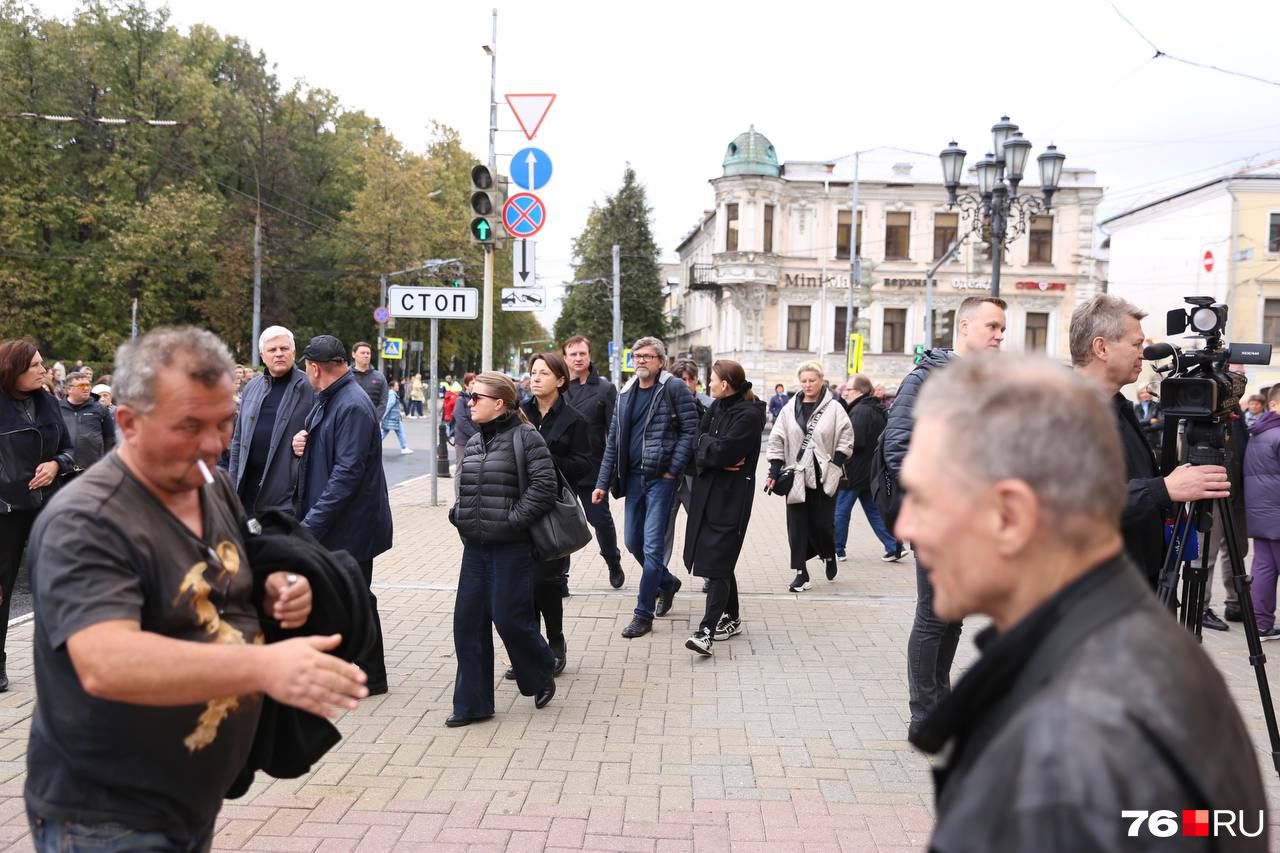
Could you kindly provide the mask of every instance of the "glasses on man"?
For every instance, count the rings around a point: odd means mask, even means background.
[[[633,354],[633,360],[638,361],[657,361],[660,357],[655,354]]]

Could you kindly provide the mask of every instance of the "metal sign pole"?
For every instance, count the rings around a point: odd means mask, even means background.
[[[431,418],[430,423],[430,444],[429,457],[431,469],[430,479],[431,503],[433,507],[437,505],[438,487],[438,466],[437,462],[440,406],[438,390],[438,319],[432,318],[430,322],[430,361],[429,365],[430,379]]]

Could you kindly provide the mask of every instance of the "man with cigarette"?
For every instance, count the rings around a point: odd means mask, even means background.
[[[256,601],[243,533],[245,517],[228,477],[210,472],[230,438],[234,416],[234,364],[225,346],[211,332],[190,328],[160,328],[122,346],[116,354],[117,419],[122,439],[119,448],[60,492],[35,524],[29,554],[36,619],[34,645],[37,698],[30,735],[25,799],[35,849],[208,849],[224,793],[246,766],[264,695],[324,717],[355,706],[367,693],[360,668],[326,653],[339,645],[339,635],[301,637],[263,646],[264,619],[288,629],[304,627],[312,609],[307,579],[277,571],[266,578],[264,596]]]
[[[294,436],[293,449],[303,459],[295,501],[296,517],[327,549],[347,551],[359,564],[366,583],[371,584],[374,558],[392,547],[392,519],[382,462],[380,416],[348,367],[345,346],[331,334],[313,337],[302,354],[306,362],[306,374],[316,393],[316,401],[306,420],[306,428]],[[370,695],[386,693],[387,683],[376,597],[370,592],[377,642],[368,659],[359,661],[369,677]]]

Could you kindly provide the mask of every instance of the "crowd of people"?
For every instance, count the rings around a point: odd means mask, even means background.
[[[337,734],[300,725],[288,708],[326,719],[389,687],[372,571],[394,538],[381,446],[390,432],[409,453],[402,420],[420,418],[427,393],[438,393],[455,451],[455,500],[448,516],[463,544],[453,619],[457,671],[447,728],[473,725],[495,715],[495,630],[510,664],[504,675],[540,710],[550,704],[571,657],[564,621],[572,552],[593,536],[615,590],[628,582],[610,500],[622,500],[622,545],[639,568],[634,608],[620,635],[639,640],[672,611],[685,572],[703,580],[701,615],[685,646],[700,659],[746,629],[736,573],[758,491],[784,499],[792,593],[811,590],[810,560],[834,583],[847,556],[852,509],[859,504],[889,563],[914,552],[917,594],[913,624],[905,646],[910,742],[941,759],[935,841],[972,849],[1089,848],[1098,807],[1265,807],[1250,739],[1216,669],[1152,594],[1164,560],[1165,524],[1179,503],[1231,497],[1255,546],[1251,599],[1261,636],[1273,638],[1280,545],[1280,386],[1248,400],[1229,427],[1245,435],[1234,463],[1162,466],[1156,452],[1170,441],[1154,388],[1142,388],[1135,404],[1120,393],[1142,370],[1142,311],[1105,294],[1075,309],[1071,322],[1072,367],[1001,356],[1006,306],[998,297],[966,298],[956,313],[955,347],[928,349],[891,398],[863,375],[832,386],[814,361],[797,370],[797,391],[758,399],[741,363],[720,358],[704,374],[696,363],[668,358],[663,341],[643,336],[632,346],[635,374],[619,389],[595,372],[590,341],[578,335],[528,359],[527,389],[502,372],[479,372],[428,390],[417,373],[402,385],[371,367],[371,345],[319,334],[300,353],[289,329],[272,325],[258,338],[262,372],[239,370],[214,334],[195,329],[157,329],[119,348],[110,387],[86,370],[47,370],[33,340],[0,341],[0,690],[7,689],[3,633],[15,577],[25,556],[33,580],[37,703],[29,743],[28,814],[37,848],[62,849],[113,824],[127,831],[125,847],[207,849],[221,800],[259,769],[308,767]],[[952,689],[951,674],[963,618],[989,616],[978,661]],[[297,738],[262,754],[258,728],[269,724]],[[1226,578],[1219,519],[1204,541]],[[1239,583],[1229,582],[1226,619],[1240,618]],[[673,548],[680,507],[685,514],[681,573]],[[1045,754],[1074,757],[1043,772]]]

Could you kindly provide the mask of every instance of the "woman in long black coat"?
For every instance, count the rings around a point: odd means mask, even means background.
[[[755,398],[740,363],[722,359],[713,364],[708,388],[714,400],[702,418],[694,455],[697,471],[693,484],[684,551],[685,566],[696,576],[708,579],[706,607],[701,625],[685,646],[700,655],[711,655],[712,640],[724,640],[742,631],[735,569],[750,516],[756,481],[755,475],[765,417],[764,403]]]
[[[550,452],[554,464],[570,485],[575,484],[589,473],[592,466],[587,420],[571,406],[561,392],[571,379],[568,367],[560,355],[548,352],[534,354],[529,361],[531,399],[522,405],[521,409],[531,424],[538,429]],[[568,556],[560,559],[538,562],[535,568],[534,599],[535,612],[543,619],[547,640],[555,656],[554,675],[559,675],[566,667],[567,649],[563,629],[563,597],[567,595]],[[508,670],[507,678],[515,678],[514,670]]]

